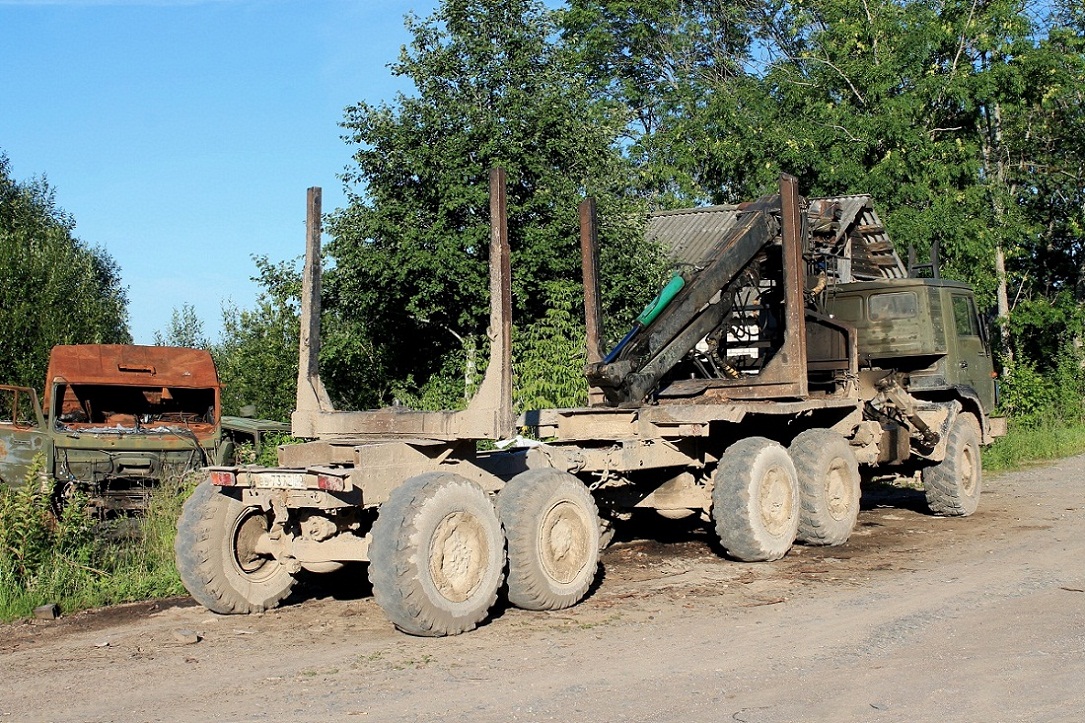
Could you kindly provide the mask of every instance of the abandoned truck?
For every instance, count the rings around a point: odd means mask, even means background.
[[[272,607],[288,595],[301,571],[328,572],[350,561],[367,561],[375,600],[396,627],[410,634],[438,636],[471,630],[485,618],[507,576],[507,599],[523,609],[550,610],[573,606],[585,596],[597,574],[599,554],[615,525],[636,509],[651,509],[668,518],[698,515],[713,526],[727,555],[748,562],[784,557],[795,542],[835,546],[848,541],[860,507],[860,465],[879,474],[920,475],[934,513],[963,516],[975,511],[982,484],[980,447],[1002,431],[1002,420],[991,418],[994,396],[991,357],[969,288],[956,282],[909,276],[866,196],[804,200],[791,177],[781,176],[780,193],[743,205],[672,212],[653,216],[649,233],[669,246],[681,271],[637,320],[626,339],[602,355],[594,208],[589,199],[580,206],[591,404],[583,408],[537,410],[515,419],[512,410],[510,269],[502,171],[491,173],[491,356],[481,386],[464,411],[336,411],[319,378],[319,189],[310,189],[297,409],[292,418],[293,434],[311,441],[279,448],[279,467],[213,466],[187,503],[179,522],[176,552],[181,578],[195,599],[218,613],[243,613]],[[478,441],[510,439],[520,425],[542,442],[480,452]]]
[[[21,485],[39,455],[44,459],[43,482],[58,495],[58,501],[73,491],[87,495],[92,506],[102,514],[145,509],[151,491],[158,482],[215,463],[232,462],[236,441],[258,441],[261,430],[287,428],[281,423],[222,417],[220,403],[220,384],[213,360],[206,350],[158,346],[108,345],[61,345],[51,349],[43,408],[33,388],[0,385],[0,481],[10,486]]]

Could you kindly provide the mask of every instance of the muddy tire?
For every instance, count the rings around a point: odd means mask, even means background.
[[[729,555],[743,561],[770,561],[782,558],[790,549],[796,538],[799,520],[799,492],[795,467],[786,449],[777,443],[761,437],[752,437],[735,443],[724,452],[714,475],[712,514],[720,541]]]
[[[922,479],[928,505],[935,514],[947,516],[965,516],[973,514],[977,509],[982,486],[982,468],[979,426],[973,414],[961,413],[953,423],[948,436],[945,457],[942,462],[923,469]]]
[[[416,476],[395,488],[380,510],[372,531],[369,574],[376,602],[395,626],[402,631],[413,635],[438,636],[462,633],[474,628],[483,620],[494,603],[504,575],[505,541],[499,520],[490,499],[478,485],[454,474],[434,472]]]
[[[290,593],[296,581],[283,565],[274,559],[256,554],[254,548],[257,540],[270,526],[269,514],[258,507],[245,506],[241,501],[205,480],[199,484],[184,506],[179,520],[175,548],[177,568],[184,585],[195,600],[213,612],[223,614],[259,612],[275,606]]]
[[[583,599],[595,578],[598,567],[601,528],[598,511],[591,494],[581,481],[571,474],[551,469],[538,469],[521,473],[512,479],[498,495],[497,510],[504,527],[508,545],[508,597],[510,602],[520,608],[532,610],[555,610],[570,607]]]
[[[860,473],[855,455],[844,436],[827,429],[812,429],[799,434],[793,441],[789,449],[798,476],[800,500],[798,540],[806,544],[829,546],[844,544],[849,538],[856,524],[860,505]]]

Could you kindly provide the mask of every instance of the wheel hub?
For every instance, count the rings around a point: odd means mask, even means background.
[[[248,575],[258,572],[268,562],[267,558],[256,551],[258,541],[268,530],[267,519],[257,510],[249,510],[247,514],[242,515],[236,525],[234,535],[234,560],[239,570],[244,574]]]
[[[826,494],[828,513],[836,520],[842,520],[847,516],[851,505],[850,490],[848,483],[848,477],[842,460],[836,459],[831,466],[826,477]]]
[[[966,496],[970,496],[974,494],[976,487],[976,481],[977,477],[971,446],[965,446],[961,455],[961,490]]]
[[[562,501],[552,507],[544,514],[540,528],[539,550],[541,564],[549,577],[561,584],[568,584],[574,581],[583,569],[589,557],[589,535],[585,526],[585,522],[576,505],[566,501]]]
[[[792,516],[794,503],[792,487],[789,480],[789,476],[786,471],[777,466],[773,466],[766,472],[761,486],[762,492],[759,505],[761,520],[767,530],[773,535],[779,535],[785,532]]]
[[[472,515],[465,511],[458,511],[446,516],[435,528],[430,545],[430,571],[433,582],[438,592],[451,602],[464,602],[477,590],[484,576],[488,554],[488,543],[483,525]]]

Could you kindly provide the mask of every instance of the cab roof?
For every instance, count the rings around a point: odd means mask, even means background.
[[[52,348],[47,375],[47,391],[57,379],[73,384],[141,386],[154,386],[180,388],[216,388],[220,387],[216,368],[209,352],[201,349],[162,346],[110,345],[59,345]]]

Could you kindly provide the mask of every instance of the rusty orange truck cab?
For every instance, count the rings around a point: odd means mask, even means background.
[[[19,393],[21,423],[0,423],[0,441],[6,449],[17,449],[26,454],[0,456],[0,477],[9,485],[21,484],[33,456],[41,454],[45,460],[44,477],[56,479],[58,495],[77,489],[90,496],[92,502],[106,510],[138,509],[145,506],[150,489],[161,480],[217,461],[222,438],[219,378],[210,354],[204,350],[170,347],[122,345],[64,345],[54,347],[50,355],[44,401],[38,410],[33,390],[22,389]]]

